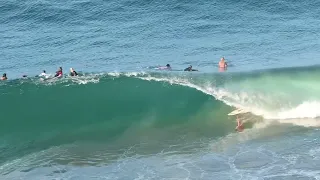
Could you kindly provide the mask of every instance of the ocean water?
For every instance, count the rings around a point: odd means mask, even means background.
[[[142,179],[208,179],[301,180],[320,179],[320,131],[320,87],[319,83],[320,71],[320,42],[320,2],[312,0],[303,2],[282,0],[264,1],[236,0],[192,1],[123,0],[61,1],[30,0],[22,1],[0,1],[0,73],[7,73],[9,81],[0,81],[0,179],[11,180],[33,180]],[[247,112],[237,116],[243,121],[245,129],[242,133],[235,131],[236,117],[227,114],[239,108]],[[222,71],[217,68],[217,63],[224,55],[229,65],[227,70]],[[64,77],[58,80],[52,76],[60,65],[64,70]],[[68,70],[71,66],[79,72],[80,77],[68,77]],[[156,68],[170,63],[173,71],[162,71]],[[187,72],[181,71],[190,64],[199,72]],[[47,78],[35,77],[45,70],[51,75]]]

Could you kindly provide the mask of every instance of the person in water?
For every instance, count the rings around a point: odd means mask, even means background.
[[[222,57],[219,62],[219,68],[224,68],[224,69],[228,67],[226,66],[228,66],[226,61],[225,61],[224,57]]]
[[[184,69],[184,71],[199,71],[197,70],[192,68],[191,64],[188,68]]]
[[[243,121],[242,123],[240,119],[237,115],[236,121],[237,119],[237,125],[235,129],[239,132],[242,132],[244,130]]]
[[[1,78],[1,80],[7,80],[8,79],[6,74],[5,72]]]
[[[56,72],[55,77],[58,77],[59,78],[63,76],[63,74],[62,67],[59,67],[59,70]]]
[[[46,77],[47,75],[45,70],[43,70],[43,72],[38,76],[42,76]]]
[[[167,66],[161,66],[157,69],[164,70],[171,70],[171,68],[170,64],[165,65]]]
[[[70,76],[78,76],[78,73],[72,68],[70,68]]]

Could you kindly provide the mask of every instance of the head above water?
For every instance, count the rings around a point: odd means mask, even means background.
[[[6,77],[7,76],[5,72],[3,75],[3,77]]]
[[[170,67],[170,64],[167,64],[166,67]]]
[[[223,62],[224,60],[225,62],[225,58],[223,57],[219,60]]]
[[[43,73],[46,73],[45,69],[44,71],[43,69]]]
[[[72,68],[70,68],[70,72],[74,72],[74,69]]]

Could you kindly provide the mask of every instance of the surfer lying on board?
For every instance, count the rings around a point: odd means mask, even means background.
[[[165,65],[167,66],[162,66],[158,67],[158,69],[163,70],[171,70],[171,68],[170,64]]]
[[[236,121],[237,119],[237,125],[235,129],[236,130],[239,132],[243,131],[244,130],[243,121],[242,123],[240,119],[237,115]]]
[[[186,71],[199,71],[195,69],[194,68],[193,70],[191,65],[187,68],[183,70]]]

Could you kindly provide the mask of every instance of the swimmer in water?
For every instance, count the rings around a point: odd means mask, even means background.
[[[62,67],[59,67],[59,70],[56,72],[55,77],[58,77],[59,78],[63,76],[63,74]]]
[[[242,132],[244,130],[243,121],[242,123],[240,119],[237,115],[236,121],[237,119],[237,125],[235,129],[236,130],[239,132]]]
[[[47,75],[45,70],[43,70],[43,71],[39,76],[41,77],[42,76],[46,77]]]
[[[78,76],[78,73],[72,68],[70,68],[70,76]]]
[[[1,78],[2,81],[3,79],[3,81],[8,79],[6,74],[5,72]]]
[[[171,68],[170,64],[168,64],[165,66],[158,67],[158,69],[163,70],[171,70]]]
[[[223,56],[220,60],[219,64],[219,68],[225,68],[223,69],[227,68],[228,64],[227,66],[227,61],[226,63],[224,58]]]
[[[183,70],[186,71],[199,71],[195,69],[194,68],[193,70],[191,65],[187,68]]]

